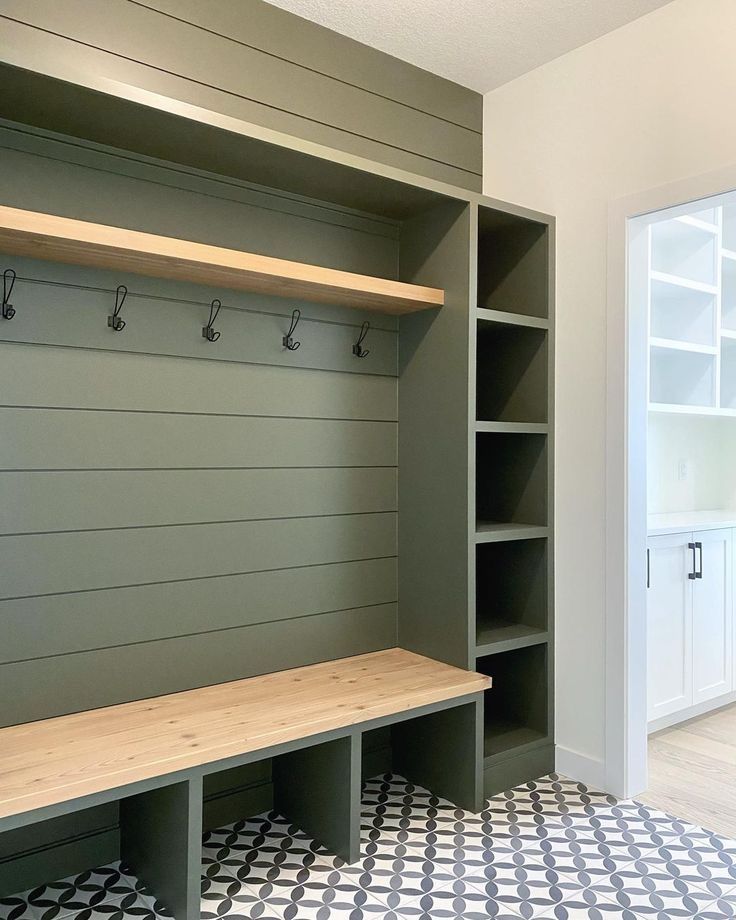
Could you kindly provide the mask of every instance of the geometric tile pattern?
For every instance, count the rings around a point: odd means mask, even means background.
[[[351,866],[340,861],[281,815],[268,813],[207,833],[202,844],[202,920],[489,920],[667,920],[681,918],[732,920],[736,917],[736,843],[633,801],[620,801],[554,774],[492,798],[480,815],[470,814],[393,774],[368,781],[363,795],[361,861]],[[153,920],[166,914],[163,907],[118,863],[0,901],[0,920]]]

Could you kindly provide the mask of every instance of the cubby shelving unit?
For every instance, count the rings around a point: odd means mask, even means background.
[[[649,321],[649,410],[653,412],[701,415],[736,415],[736,273],[736,205],[722,204],[654,222],[649,228],[646,275]]]
[[[503,688],[487,702],[484,731],[486,790],[494,793],[507,787],[511,777],[523,781],[553,767],[553,598],[552,521],[553,437],[552,361],[553,326],[550,227],[479,208],[478,307],[476,312],[475,447],[475,644],[476,668],[494,677],[494,688]]]

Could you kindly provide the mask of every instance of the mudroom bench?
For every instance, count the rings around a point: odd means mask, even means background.
[[[0,833],[107,802],[120,801],[120,857],[152,889],[177,920],[195,920],[199,917],[203,776],[272,756],[275,808],[346,861],[358,860],[360,847],[361,742],[364,731],[402,723],[393,738],[393,769],[467,810],[480,811],[482,803],[483,692],[491,686],[489,677],[457,668],[396,648],[0,729]]]

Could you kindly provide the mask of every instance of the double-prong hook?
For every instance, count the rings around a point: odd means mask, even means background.
[[[366,321],[361,324],[361,330],[358,339],[353,345],[352,351],[353,355],[359,358],[365,358],[370,354],[370,350],[363,349],[362,344],[370,328],[370,323]]]
[[[126,322],[120,317],[120,312],[127,296],[128,290],[126,286],[121,284],[117,287],[116,292],[115,306],[113,314],[108,316],[107,321],[107,325],[115,331],[121,331],[126,327]]]
[[[282,339],[282,343],[284,347],[291,351],[297,350],[300,347],[301,341],[294,341],[293,336],[299,322],[301,314],[299,309],[294,309],[292,313],[291,324],[288,332]]]
[[[213,299],[210,306],[210,313],[207,325],[202,328],[202,336],[210,342],[216,342],[220,337],[221,333],[213,328],[213,325],[218,315],[222,305],[220,299]]]
[[[13,269],[9,268],[3,272],[3,286],[2,309],[2,318],[9,320],[13,318],[16,314],[16,310],[9,301],[16,278],[16,273]]]

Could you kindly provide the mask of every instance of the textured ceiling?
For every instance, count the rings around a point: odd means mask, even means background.
[[[268,0],[275,5],[475,90],[485,92],[666,4],[671,0]]]

